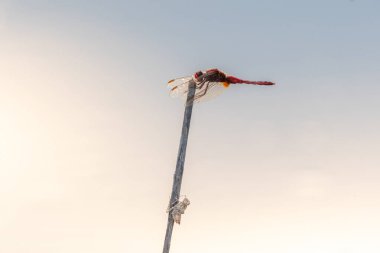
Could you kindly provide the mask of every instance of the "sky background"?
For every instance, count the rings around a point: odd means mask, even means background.
[[[182,191],[191,201],[180,226],[174,228],[171,252],[350,253],[378,253],[380,249],[380,133],[380,49],[380,0],[198,1],[163,1],[0,0],[0,253],[92,253],[161,252],[167,221],[166,209],[170,194],[178,147],[184,107],[182,101],[169,98],[166,85],[168,79],[191,74],[200,69],[216,67],[244,79],[276,81],[275,87],[233,86],[218,98],[194,107],[186,160]]]

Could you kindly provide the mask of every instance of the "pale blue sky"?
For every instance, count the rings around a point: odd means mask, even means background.
[[[0,251],[9,253],[92,252],[161,252],[166,223],[165,211],[171,188],[184,109],[182,102],[168,97],[165,81],[178,76],[188,75],[200,69],[217,67],[229,73],[246,79],[275,81],[277,85],[273,87],[233,86],[215,100],[194,107],[182,192],[190,198],[191,203],[180,226],[174,230],[172,252],[248,252],[377,253],[380,249],[379,155],[380,61],[380,2],[376,0],[292,1],[43,1],[2,1],[0,8],[0,198],[6,208],[0,208]]]

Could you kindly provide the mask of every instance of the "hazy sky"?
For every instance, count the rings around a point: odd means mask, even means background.
[[[231,74],[247,79],[276,81],[276,87],[232,86],[219,98],[194,106],[182,191],[191,201],[180,226],[175,226],[171,252],[349,253],[378,253],[380,249],[380,133],[380,49],[380,0],[197,1],[0,0],[0,253],[104,253],[161,252],[167,221],[166,208],[168,203],[177,153],[184,107],[182,102],[168,97],[166,81],[174,77],[188,75],[200,69],[217,67]]]

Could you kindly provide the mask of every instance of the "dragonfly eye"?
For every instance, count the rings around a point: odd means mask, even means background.
[[[196,77],[194,78],[199,78],[202,74],[203,76],[203,72],[201,71],[197,71],[199,72],[196,72],[194,76]]]

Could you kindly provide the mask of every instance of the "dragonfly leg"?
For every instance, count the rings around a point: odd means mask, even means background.
[[[206,82],[207,81],[203,81],[199,83],[194,84],[196,85],[196,89],[199,89],[197,90],[201,89],[202,89],[202,88]],[[188,90],[184,91],[185,94],[189,93],[188,92]]]
[[[203,94],[197,94],[194,98],[194,100],[198,99],[202,97],[207,93],[209,86],[210,83],[204,83],[202,86],[206,84],[206,87],[202,93]]]
[[[202,89],[206,82],[206,80],[204,80],[195,86],[197,86],[197,89]]]

